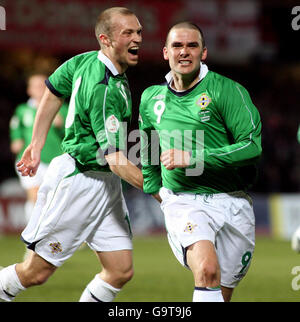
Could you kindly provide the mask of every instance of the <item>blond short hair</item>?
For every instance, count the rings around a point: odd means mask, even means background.
[[[123,7],[111,7],[101,12],[97,19],[95,27],[95,35],[101,47],[101,43],[99,39],[99,35],[101,34],[105,34],[110,37],[112,36],[113,29],[114,27],[112,23],[111,19],[113,15],[119,14],[127,16],[131,15],[135,15],[132,11],[127,8]]]

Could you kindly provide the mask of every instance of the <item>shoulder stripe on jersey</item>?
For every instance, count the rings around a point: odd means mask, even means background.
[[[105,125],[106,123],[105,113],[106,111],[106,99],[108,88],[109,87],[106,87],[104,95],[103,106],[103,118],[104,126],[106,137],[107,139],[108,137],[108,135],[107,130]]]

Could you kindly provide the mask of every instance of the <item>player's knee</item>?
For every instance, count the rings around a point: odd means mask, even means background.
[[[208,261],[203,261],[200,266],[199,268],[199,272],[198,273],[202,283],[206,286],[210,286],[219,285],[220,281],[220,276],[218,266],[216,263]]]
[[[134,274],[134,272],[133,268],[129,268],[129,269],[124,270],[117,273],[116,275],[117,281],[120,286],[121,287],[131,280]]]
[[[17,272],[21,282],[23,286],[27,288],[27,287],[44,284],[48,279],[54,272],[56,268],[52,265],[49,264],[45,265],[38,265],[37,262],[33,260],[35,256],[31,254],[27,260],[21,264],[17,264],[16,269]]]
[[[116,270],[112,272],[111,273],[113,284],[118,288],[122,288],[125,284],[131,280],[134,274],[134,271],[132,267],[129,268],[120,270]]]
[[[31,284],[32,286],[37,285],[41,285],[45,283],[49,278],[52,275],[53,271],[49,269],[43,269],[36,272],[30,272],[30,278]]]
[[[41,272],[32,277],[32,284],[35,285],[41,285],[43,284],[48,280],[49,276],[49,275],[44,272]]]

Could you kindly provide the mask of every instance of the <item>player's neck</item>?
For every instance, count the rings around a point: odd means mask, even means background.
[[[189,89],[199,82],[199,74],[198,72],[194,74],[183,75],[183,74],[172,73],[173,75],[173,80],[171,84],[171,87],[175,89],[177,91],[184,91]]]
[[[109,59],[112,63],[120,75],[121,74],[122,74],[127,70],[128,66],[126,63],[122,64],[116,60],[116,59],[112,53],[108,50],[104,49],[101,50],[104,55],[109,58]]]

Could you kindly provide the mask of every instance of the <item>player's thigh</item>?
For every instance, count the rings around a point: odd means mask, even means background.
[[[218,256],[221,268],[221,285],[225,287],[232,288],[236,287],[241,279],[245,276],[249,268],[253,254],[255,245],[255,234],[254,215],[252,207],[246,199],[240,199],[238,200],[230,200],[232,207],[230,207],[226,222],[218,234],[216,239],[217,251]]]
[[[132,237],[129,214],[121,189],[120,180],[115,176],[113,176],[111,186],[113,190],[109,190],[105,198],[107,201],[107,206],[100,224],[96,226],[86,239],[86,241],[90,248],[97,252],[108,252],[126,250],[132,250]]]
[[[220,270],[217,256],[214,244],[208,240],[200,240],[187,248],[186,256],[188,265],[192,271],[194,276],[195,281],[195,285],[200,286],[204,283],[209,282],[216,282],[219,286],[220,278]]]
[[[103,269],[110,272],[123,273],[128,272],[126,271],[132,270],[133,266],[132,251],[130,250],[121,250],[117,251],[113,251],[97,252],[96,253],[102,265]]]
[[[199,240],[199,241],[188,247],[187,248],[186,256],[189,267],[193,270],[198,270],[205,265],[214,266],[212,267],[217,267],[219,266],[214,244],[210,241],[208,240]]]
[[[97,255],[100,261],[102,266],[102,270],[99,275],[101,279],[113,286],[117,288],[122,288],[124,284],[128,282],[132,278],[133,274],[133,267],[132,250],[120,250],[118,251],[100,252],[96,252]]]

